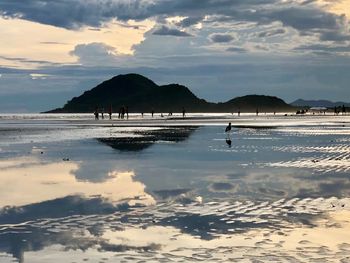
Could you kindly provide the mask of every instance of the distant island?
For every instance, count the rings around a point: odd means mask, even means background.
[[[311,107],[309,108],[316,107],[323,107],[327,108],[342,107],[343,105],[346,107],[350,107],[350,103],[340,101],[336,102],[334,102],[327,100],[307,100],[299,99],[291,103],[292,106],[301,107]]]
[[[139,74],[128,74],[124,75],[119,75],[103,82],[90,90],[86,91],[78,97],[74,97],[61,108],[53,109],[46,113],[86,113],[93,112],[97,106],[100,109],[104,108],[106,110],[112,107],[115,113],[120,107],[127,106],[130,112],[148,112],[152,111],[165,113],[170,112],[181,112],[183,108],[188,112],[256,112],[257,109],[260,112],[273,112],[294,111],[295,107],[286,103],[281,99],[273,96],[255,95],[249,95],[235,98],[223,103],[213,103],[199,98],[190,91],[187,87],[177,84],[172,84],[160,86],[155,83],[151,80]]]

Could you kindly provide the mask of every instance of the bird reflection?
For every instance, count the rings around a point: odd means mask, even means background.
[[[225,140],[227,145],[230,147],[231,147],[232,143],[231,136],[230,138],[231,128],[232,130],[231,121],[225,129],[226,136],[226,140]]]

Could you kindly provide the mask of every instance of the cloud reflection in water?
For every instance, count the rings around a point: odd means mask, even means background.
[[[79,195],[87,197],[99,196],[108,200],[109,202],[116,203],[121,200],[128,199],[132,203],[138,203],[148,205],[154,203],[154,198],[145,192],[145,185],[134,180],[135,173],[131,172],[118,173],[112,171],[108,173],[107,180],[100,182],[78,181],[74,174],[79,168],[80,164],[75,162],[41,162],[37,157],[29,157],[24,159],[23,158],[0,161],[0,166],[2,170],[0,174],[0,207],[9,206],[21,206],[74,195]]]

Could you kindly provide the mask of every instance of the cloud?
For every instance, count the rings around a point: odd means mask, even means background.
[[[227,21],[236,21],[255,22],[259,24],[268,24],[278,21],[287,27],[291,27],[299,31],[303,34],[319,34],[322,40],[330,40],[334,41],[348,39],[349,34],[347,17],[343,15],[339,15],[326,11],[311,1],[301,3],[297,1],[261,0],[201,0],[122,0],[118,1],[108,0],[103,1],[97,0],[58,0],[54,1],[44,0],[28,0],[24,2],[20,0],[1,0],[0,5],[0,15],[9,18],[18,18],[70,29],[77,29],[84,26],[88,26],[96,28],[100,27],[106,22],[116,19],[120,21],[137,20],[143,20],[149,18],[155,18],[177,16],[187,17],[177,24],[182,27],[188,27],[199,22],[204,18],[215,18],[213,22],[217,22],[223,19]],[[183,36],[187,33],[181,33],[174,29],[174,32],[167,32],[170,34]]]
[[[254,49],[260,51],[269,51],[270,49],[269,50],[268,46],[261,44],[256,44],[255,46],[254,44]]]
[[[98,43],[94,43],[84,44],[80,44],[75,46],[74,50],[70,52],[70,55],[78,57],[78,62],[83,65],[93,66],[100,65],[111,66],[116,65],[121,62],[123,58],[127,57],[129,56],[119,54],[115,48],[107,45],[103,43]]]
[[[44,41],[40,42],[40,44],[49,45],[70,45],[67,43],[62,42],[50,41]]]
[[[230,47],[226,49],[226,51],[230,52],[243,53],[248,51],[244,48],[238,47]]]
[[[284,26],[288,26],[293,28],[297,30],[302,34],[320,34],[320,39],[325,41],[330,40],[334,41],[338,39],[333,35],[339,36],[341,35],[346,36],[350,36],[348,29],[348,22],[346,16],[342,15],[338,15],[331,13],[326,12],[321,9],[305,7],[293,7],[279,9],[265,10],[255,16],[254,14],[252,18],[260,22],[264,21],[264,19],[271,22],[276,21],[280,21]],[[330,31],[333,34],[329,34]]]
[[[282,28],[278,28],[280,29],[274,29],[267,31],[265,31],[258,33],[258,37],[264,38],[266,37],[270,37],[278,35],[282,35],[286,33],[286,30]]]
[[[177,23],[178,26],[182,27],[186,28],[184,27],[189,27],[193,25],[195,25],[202,21],[203,19],[203,17],[188,17],[184,19]]]
[[[12,18],[18,18],[50,25],[71,29],[76,29],[85,26],[100,27],[103,23],[111,20],[117,18],[121,20],[136,19],[143,19],[149,17],[146,11],[150,3],[145,0],[122,0],[118,1],[108,0],[104,1],[94,0],[58,0],[54,1],[48,0],[28,0],[24,2],[20,0],[4,0],[0,2],[0,13],[3,17]]]
[[[345,32],[338,31],[334,31],[328,30],[329,31],[325,31],[321,32],[320,40],[326,41],[330,41],[341,42],[350,40],[350,34]]]
[[[303,51],[321,52],[330,53],[328,54],[341,53],[349,53],[350,55],[350,46],[349,44],[345,45],[337,45],[339,46],[320,44],[312,44],[308,45],[302,45],[294,49],[296,50]]]
[[[225,34],[218,33],[214,33],[210,35],[209,34],[209,38],[212,42],[217,43],[227,43],[231,42],[236,39],[235,38],[232,34],[225,33]]]
[[[0,56],[0,59],[8,61],[16,62],[26,64],[35,64],[43,66],[50,66],[61,65],[60,63],[56,63],[48,61],[42,60],[37,60],[20,57],[14,57]]]
[[[184,31],[179,30],[175,28],[170,28],[164,25],[161,26],[161,27],[153,31],[153,35],[169,36],[184,37],[188,37],[192,36],[192,35]]]

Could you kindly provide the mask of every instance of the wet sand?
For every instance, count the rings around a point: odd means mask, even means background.
[[[0,119],[0,262],[258,262],[350,262],[350,187],[348,173],[350,169],[350,116],[255,116],[251,115],[239,117],[228,115],[190,116],[185,119],[151,119],[107,120],[93,121],[88,115],[58,116],[17,115]],[[224,128],[229,121],[233,123],[232,146],[226,145]]]

